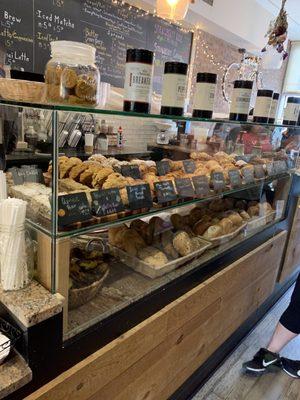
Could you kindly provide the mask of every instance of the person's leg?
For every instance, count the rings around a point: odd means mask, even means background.
[[[286,328],[279,322],[274,332],[270,342],[268,346],[267,345],[267,350],[268,350],[274,353],[280,353],[280,352],[289,342],[299,335],[293,332],[292,332]]]
[[[296,285],[293,292],[290,303],[287,309],[283,314],[275,330],[271,340],[267,348],[266,349],[262,348],[254,355],[253,359],[243,364],[243,366],[246,371],[258,374],[262,374],[267,370],[274,370],[274,367],[281,367],[290,375],[296,377],[300,377],[300,362],[288,360],[280,357],[279,353],[282,349],[284,347],[300,333],[300,274],[299,274]]]

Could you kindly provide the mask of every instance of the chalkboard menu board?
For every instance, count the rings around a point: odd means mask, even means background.
[[[164,65],[165,61],[178,61],[189,63],[192,38],[192,33],[183,32],[179,27],[151,15],[146,16],[136,12],[137,9],[126,4],[116,4],[109,0],[0,0],[0,41],[7,49],[7,59],[14,69],[22,68],[29,72],[44,73],[45,65],[50,58],[50,42],[54,40],[68,40],[84,42],[97,48],[96,58],[100,71],[102,81],[108,82],[117,87],[123,87],[126,52],[127,48],[145,48],[155,52],[154,71],[154,90],[160,92]]]

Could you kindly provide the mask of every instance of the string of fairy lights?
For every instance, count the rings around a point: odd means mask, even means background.
[[[186,28],[184,24],[182,22],[178,21],[172,21],[172,22],[166,18],[162,17],[163,16],[158,15],[155,8],[154,9],[153,11],[147,10],[145,10],[140,7],[136,5],[131,5],[127,3],[123,0],[112,0],[112,4],[116,6],[126,6],[131,12],[135,12],[136,15],[140,17],[145,17],[149,15],[157,17],[163,20],[169,24],[172,25],[177,25],[180,29],[182,31],[186,33],[192,32],[193,33],[194,32],[194,28]]]

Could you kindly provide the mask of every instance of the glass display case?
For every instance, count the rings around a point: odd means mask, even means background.
[[[27,200],[27,230],[32,244],[27,255],[34,264],[35,276],[46,288],[65,296],[64,327],[65,338],[71,337],[193,270],[199,268],[283,219],[285,214],[292,172],[298,152],[285,152],[282,137],[283,125],[270,125],[206,119],[145,114],[64,106],[54,106],[0,101],[2,119],[7,115],[18,125],[18,143],[15,151],[6,156],[6,173],[9,196]],[[92,143],[86,140],[92,134]]]

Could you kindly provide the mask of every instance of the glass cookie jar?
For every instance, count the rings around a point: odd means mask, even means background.
[[[94,106],[98,105],[99,101],[100,73],[95,63],[95,58],[96,48],[83,43],[68,41],[55,41],[51,43],[51,58],[46,66],[45,75],[45,79],[47,95],[47,101],[53,103],[62,103],[72,105],[79,105]]]

